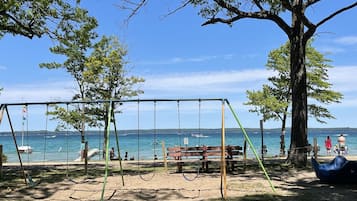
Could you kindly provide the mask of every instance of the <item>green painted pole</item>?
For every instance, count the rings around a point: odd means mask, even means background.
[[[101,196],[101,201],[105,200],[104,199],[105,188],[106,186],[108,174],[109,158],[109,150],[110,128],[110,124],[112,115],[112,102],[111,100],[109,104],[108,117],[108,123],[106,129],[107,138],[106,145],[106,151],[105,156],[106,160],[105,163],[105,173],[103,185]]]
[[[115,117],[114,110],[114,106],[112,106],[113,110],[112,109],[112,114],[114,126],[116,141],[117,150],[118,156],[120,158],[118,158],[121,176],[122,180],[122,184],[123,186],[125,185],[124,180],[124,176],[122,164],[122,158],[120,152],[121,154],[120,150],[119,139],[117,130]]]
[[[240,127],[242,131],[245,138],[254,154],[260,166],[264,173],[264,174],[268,181],[273,192],[276,192],[274,185],[273,185],[269,176],[261,160],[260,159],[258,154],[256,150],[249,137],[244,128],[240,122],[237,115],[234,111],[232,107],[228,101],[227,99],[226,102],[230,109],[236,121]]]

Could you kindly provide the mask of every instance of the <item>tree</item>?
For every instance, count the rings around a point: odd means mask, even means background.
[[[66,56],[67,60],[62,63],[53,62],[40,64],[41,67],[52,69],[64,68],[70,73],[76,82],[78,88],[77,93],[73,96],[73,100],[84,101],[109,100],[113,99],[117,100],[134,96],[144,92],[133,87],[145,80],[134,76],[127,76],[128,72],[126,68],[127,63],[126,59],[127,51],[119,42],[117,38],[103,36],[100,41],[94,44],[91,43],[96,37],[94,30],[96,26],[96,21],[94,20],[75,31],[65,33],[61,38],[60,43],[56,46],[51,48],[51,53],[60,54]],[[48,113],[55,119],[60,120],[60,124],[58,129],[70,126],[77,130],[81,133],[81,142],[85,143],[85,125],[92,127],[106,127],[110,123],[108,114],[109,108],[109,103],[98,104],[92,103],[88,103],[80,105],[74,104],[71,109],[55,106],[54,110]],[[104,132],[104,145],[107,140],[106,132]],[[115,111],[115,104],[113,109]]]
[[[79,7],[80,0],[73,1],[65,0],[48,0],[44,1],[22,0],[7,0],[5,1],[1,1],[0,6],[0,40],[5,34],[20,35],[31,39],[34,37],[42,37],[43,35],[47,35],[52,38],[59,39],[63,32],[70,32],[74,27],[81,26],[85,23],[87,23],[87,11]]]
[[[292,116],[291,137],[290,150],[288,158],[291,162],[297,166],[306,166],[307,158],[305,147],[307,140],[307,91],[305,57],[307,41],[312,37],[318,28],[335,17],[339,14],[344,12],[357,6],[357,1],[349,4],[350,5],[342,6],[315,23],[305,15],[307,9],[321,1],[317,0],[285,0],[281,1],[265,0],[253,0],[249,1],[237,0],[186,0],[179,9],[191,4],[192,5],[200,8],[200,15],[207,20],[202,25],[221,23],[231,25],[235,22],[246,18],[262,20],[268,20],[276,24],[287,36],[291,45],[290,48],[290,71],[292,95]],[[137,3],[125,0],[129,3],[134,6],[131,16],[135,15],[140,7],[144,6],[147,0],[137,0]],[[291,16],[290,18],[285,16]]]
[[[67,70],[76,81],[78,88],[78,92],[74,95],[73,100],[87,100],[85,92],[87,87],[85,78],[83,76],[83,72],[85,69],[85,64],[87,60],[88,51],[93,47],[92,41],[98,37],[95,31],[94,31],[97,26],[97,22],[95,18],[88,16],[86,12],[82,12],[80,16],[78,16],[83,23],[79,26],[70,25],[66,24],[64,28],[60,26],[62,31],[56,32],[58,44],[49,49],[52,53],[66,56],[68,58],[63,63],[53,62],[40,64],[40,68],[56,69],[63,68]],[[54,115],[56,118],[66,122],[62,125],[70,125],[81,133],[81,140],[83,144],[85,141],[84,121],[93,126],[95,122],[90,122],[90,118],[86,116],[84,103],[82,106],[76,104],[74,111],[67,111],[67,108],[63,108],[56,106],[54,111],[48,114]],[[81,126],[77,125],[81,121]],[[73,114],[77,112],[77,115]]]
[[[286,44],[277,49],[270,52],[268,59],[267,68],[276,72],[276,76],[270,77],[268,79],[272,85],[263,85],[263,90],[253,91],[247,91],[247,96],[249,100],[246,104],[254,106],[254,108],[249,110],[251,112],[255,112],[262,115],[264,121],[271,119],[281,121],[281,131],[280,154],[285,156],[285,138],[286,122],[288,114],[290,114],[289,107],[291,106],[292,96],[290,73],[290,44],[286,42]],[[332,67],[328,64],[330,60],[324,58],[323,54],[319,53],[316,49],[312,47],[311,42],[308,42],[306,50],[307,81],[308,97],[312,100],[308,105],[308,113],[320,123],[327,123],[322,119],[326,118],[330,119],[335,117],[326,108],[316,103],[326,104],[335,103],[339,103],[342,98],[342,94],[331,89],[331,85],[328,81],[328,69]]]
[[[83,77],[86,82],[88,89],[85,93],[87,97],[93,100],[112,100],[110,99],[120,100],[123,98],[129,98],[144,93],[139,89],[134,89],[135,85],[145,81],[144,79],[133,76],[128,76],[128,72],[126,68],[127,63],[126,59],[127,51],[119,42],[117,38],[113,37],[104,37],[99,42],[94,45],[94,50],[87,60],[83,73]],[[92,107],[89,113],[97,118],[94,119],[99,122],[104,121],[104,126],[106,129],[110,122],[108,121],[109,117],[108,115],[109,111],[109,103],[105,103],[100,107]],[[107,141],[107,136],[104,131],[104,145]],[[114,104],[113,111],[116,108]]]
[[[55,37],[56,33],[61,31],[61,29],[65,29],[76,24],[81,23],[81,17],[86,11],[78,7],[80,0],[73,1],[57,0],[38,1],[28,0],[8,0],[6,1],[1,1],[0,8],[0,38],[6,34],[20,35],[28,38],[39,37],[43,36],[45,34]]]

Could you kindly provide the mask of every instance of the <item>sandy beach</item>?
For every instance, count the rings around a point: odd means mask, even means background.
[[[206,173],[200,173],[196,179],[197,172],[176,173],[175,166],[169,166],[168,171],[161,167],[154,168],[148,173],[139,173],[135,162],[123,161],[124,173],[124,187],[120,172],[118,162],[110,161],[110,167],[103,197],[106,200],[220,200],[225,192],[227,200],[349,200],[354,200],[357,195],[357,185],[333,185],[320,183],[311,167],[300,170],[283,166],[281,159],[267,160],[267,167],[272,183],[275,188],[275,193],[261,170],[253,164],[244,171],[227,172],[226,190],[221,191],[221,175],[218,168]],[[87,176],[83,176],[83,167],[73,163],[68,166],[64,164],[46,164],[46,168],[38,171],[38,176],[34,173],[38,168],[33,168],[33,186],[25,185],[18,171],[14,181],[17,185],[11,185],[11,182],[2,182],[0,190],[0,199],[6,200],[101,200],[104,181],[104,163],[90,164]],[[328,161],[333,157],[323,157],[320,161]],[[69,175],[64,175],[69,167]],[[348,157],[349,161],[357,157]],[[51,172],[54,168],[57,171]]]

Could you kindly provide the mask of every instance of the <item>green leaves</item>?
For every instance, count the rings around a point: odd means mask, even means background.
[[[290,60],[290,44],[286,42],[286,44],[277,49],[270,52],[268,58],[267,69],[272,70],[276,73],[277,76],[269,77],[270,85],[263,85],[263,89],[259,91],[247,91],[247,96],[249,100],[245,105],[251,105],[254,107],[249,111],[262,115],[264,120],[274,119],[275,120],[281,120],[285,123],[286,116],[289,112],[289,107],[291,104],[291,95]],[[342,98],[342,94],[331,89],[332,85],[328,81],[328,69],[333,67],[329,65],[330,60],[326,59],[322,54],[312,47],[312,41],[309,41],[306,48],[306,60],[308,97],[309,97],[308,111],[310,116],[315,118],[319,123],[326,123],[323,119],[335,117],[323,106],[332,103],[339,103]],[[318,105],[318,103],[322,104],[324,105]]]
[[[51,0],[38,0],[34,1],[26,0],[9,0],[7,1],[2,1],[0,7],[0,37],[6,34],[21,35],[29,38],[40,37],[45,34],[47,34],[51,37],[56,38],[58,33],[68,30],[82,23],[86,20],[87,11],[78,7],[79,1]]]
[[[127,76],[128,73],[125,67],[128,63],[126,60],[127,51],[119,42],[117,38],[113,37],[106,37],[104,36],[99,42],[94,45],[94,50],[89,57],[85,65],[86,67],[83,73],[84,79],[88,81],[88,92],[87,96],[91,98],[95,97],[103,99],[119,99],[125,97],[129,97],[136,96],[142,92],[138,90],[133,89],[135,85],[139,83],[145,81],[141,78],[139,78],[132,76]]]
[[[41,64],[41,67],[52,69],[64,68],[71,74],[77,84],[77,91],[72,100],[106,100],[128,98],[143,93],[140,89],[135,89],[136,85],[144,81],[143,79],[133,76],[129,76],[125,66],[129,63],[126,60],[127,51],[124,46],[120,44],[117,38],[103,36],[96,44],[91,43],[96,37],[94,30],[96,26],[96,21],[90,21],[86,26],[82,26],[75,30],[63,32],[57,46],[51,48],[52,53],[65,56],[67,58],[63,63],[51,62]],[[56,107],[54,112],[50,113],[55,118],[61,120],[61,126],[70,125],[77,130],[81,130],[82,122],[91,127],[102,126],[108,124],[108,104],[85,104],[82,108],[76,107],[66,111],[60,107]]]

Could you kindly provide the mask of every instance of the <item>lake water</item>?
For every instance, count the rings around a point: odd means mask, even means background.
[[[118,135],[121,154],[123,157],[125,152],[128,152],[128,157],[141,158],[139,160],[152,159],[155,154],[162,159],[162,147],[161,142],[165,142],[165,147],[178,146],[185,146],[185,138],[188,146],[211,145],[221,145],[221,133],[220,129],[181,129],[180,133],[175,129],[168,130],[163,129],[159,130],[141,130],[119,131]],[[79,132],[58,132],[34,131],[24,133],[24,145],[30,145],[34,151],[30,154],[21,154],[23,162],[38,162],[45,161],[49,162],[64,161],[73,161],[78,158],[81,146],[80,140],[81,140]],[[341,132],[345,134],[349,152],[348,154],[357,155],[357,129],[349,128],[333,128],[329,129],[309,129],[308,141],[312,144],[314,136],[322,148],[320,154],[325,156],[324,140],[328,135],[332,138],[333,145],[337,143],[337,138]],[[266,144],[268,149],[268,156],[278,155],[280,147],[280,133],[279,129],[264,130],[264,144]],[[0,135],[0,142],[3,146],[3,152],[8,158],[8,162],[18,162],[18,158],[12,134],[8,132],[2,132]],[[240,129],[226,129],[226,145],[238,145],[243,146],[244,141],[244,137]],[[98,131],[90,131],[85,135],[89,145],[89,149],[103,149],[103,133]],[[257,151],[260,153],[261,141],[261,133],[259,129],[247,129],[247,132]],[[115,135],[113,131],[110,136],[110,147],[116,147]],[[290,133],[288,131],[285,137],[286,145],[288,149],[290,142]],[[16,138],[18,145],[22,144],[21,134],[17,134]],[[252,150],[249,148],[247,152],[249,157],[254,157]],[[90,160],[101,160],[100,153]],[[198,133],[202,135],[195,135]]]

